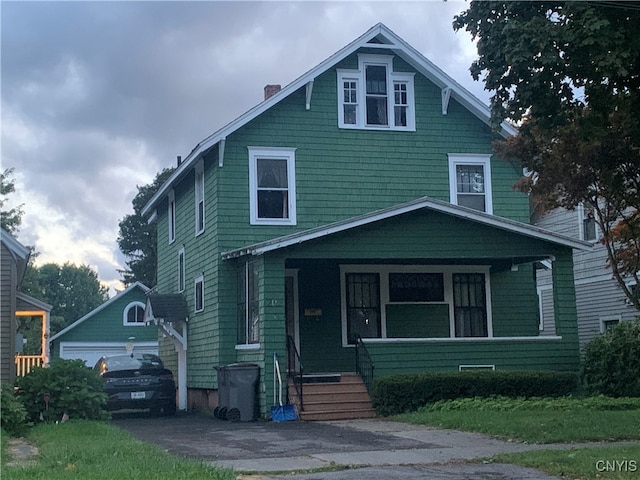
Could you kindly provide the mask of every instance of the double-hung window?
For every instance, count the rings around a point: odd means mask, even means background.
[[[587,205],[581,203],[578,208],[580,223],[580,240],[595,242],[597,240],[598,232],[595,216],[595,208],[591,205]]]
[[[178,251],[178,270],[177,275],[178,273],[178,292],[183,292],[185,289],[185,250],[182,246]]]
[[[295,148],[248,147],[249,153],[250,217],[250,224],[281,225],[296,225],[295,160]]]
[[[199,275],[201,276],[196,277],[194,281],[194,298],[195,312],[200,312],[204,310],[204,279],[203,275]]]
[[[258,281],[258,271],[253,262],[248,262],[241,265],[238,270],[237,295],[237,345],[241,346],[254,345],[259,344],[260,328],[260,321],[258,291],[259,286]]]
[[[174,242],[176,237],[176,207],[175,194],[174,190],[170,190],[168,197],[168,233],[169,243]]]
[[[196,236],[204,232],[205,226],[205,210],[204,199],[205,191],[204,168],[204,164],[202,160],[197,165],[195,169],[195,226]]]
[[[338,83],[338,123],[340,128],[398,130],[415,131],[415,125],[413,82],[413,73],[393,71],[393,56],[382,55],[359,54],[358,70],[350,70],[338,69],[337,73]]]
[[[450,198],[451,203],[488,213],[493,213],[492,208],[492,196],[490,162],[490,155],[478,154],[448,154],[449,164]]]

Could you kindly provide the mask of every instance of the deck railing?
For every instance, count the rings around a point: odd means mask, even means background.
[[[26,375],[35,367],[41,367],[45,365],[45,357],[42,355],[16,355],[15,358],[16,369],[16,373],[17,377],[21,377]]]

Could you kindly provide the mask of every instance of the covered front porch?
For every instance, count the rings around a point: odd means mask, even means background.
[[[430,199],[421,199],[404,205],[225,253],[223,259],[236,265],[243,288],[237,304],[246,306],[239,315],[239,335],[246,343],[237,347],[246,360],[262,358],[265,403],[270,398],[273,375],[268,360],[271,351],[288,360],[288,370],[295,373],[301,364],[308,375],[357,371],[356,345],[361,338],[360,347],[375,366],[375,375],[475,368],[506,369],[577,370],[579,359],[571,248],[588,248],[585,244],[523,224]],[[540,336],[535,273],[541,262],[553,264],[556,334]]]

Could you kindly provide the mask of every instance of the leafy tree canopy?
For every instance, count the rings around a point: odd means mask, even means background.
[[[23,213],[23,204],[8,210],[5,210],[8,195],[15,192],[15,180],[12,178],[13,174],[14,168],[9,168],[0,173],[0,226],[9,233],[15,234],[15,233],[21,224]]]
[[[120,250],[128,259],[126,263],[128,269],[121,272],[124,284],[129,285],[138,281],[150,287],[156,286],[157,257],[156,236],[157,231],[156,222],[150,223],[140,214],[143,208],[174,171],[174,168],[166,168],[157,174],[152,183],[138,188],[138,193],[134,198],[132,202],[134,213],[125,216],[119,223],[119,234],[117,240]]]
[[[516,2],[472,1],[468,10],[454,18],[454,30],[466,28],[476,40],[479,57],[470,68],[473,78],[485,80],[485,88],[494,92],[491,102],[492,122],[497,126],[503,119],[519,123],[519,134],[494,146],[501,158],[517,158],[533,173],[517,186],[533,194],[544,208],[560,206],[571,209],[582,203],[594,207],[608,255],[608,263],[614,276],[636,308],[640,309],[640,302],[624,282],[631,276],[639,285],[640,255],[640,69],[640,5],[636,2],[601,1],[597,2]]]
[[[22,284],[21,290],[30,295],[52,305],[50,330],[51,336],[66,327],[108,300],[108,289],[100,284],[97,273],[87,265],[77,266],[67,261],[64,265],[48,263],[38,267],[30,265],[32,271]]]

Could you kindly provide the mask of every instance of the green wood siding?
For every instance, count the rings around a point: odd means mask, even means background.
[[[158,207],[158,293],[176,293],[178,249],[185,249],[186,271],[185,296],[190,307],[187,387],[208,389],[217,387],[215,366],[238,362],[256,363],[261,367],[260,401],[263,414],[271,401],[273,377],[272,358],[273,351],[285,359],[284,268],[298,268],[301,359],[307,371],[353,371],[354,349],[342,347],[340,299],[340,263],[389,263],[445,265],[461,264],[490,266],[494,336],[537,335],[537,304],[531,258],[546,255],[564,256],[549,244],[430,211],[415,212],[264,255],[258,259],[260,282],[261,343],[258,349],[236,349],[237,266],[245,260],[221,261],[223,252],[427,196],[449,201],[449,154],[492,154],[491,144],[497,137],[486,125],[451,98],[447,115],[442,115],[441,90],[419,74],[415,75],[416,132],[350,130],[338,128],[337,76],[334,67],[314,78],[310,110],[305,110],[306,88],[301,88],[231,134],[225,140],[224,165],[220,168],[217,145],[204,154],[205,192],[205,232],[195,236],[194,170],[188,171],[174,187],[176,202],[176,240],[168,243],[166,202]],[[561,304],[555,308],[567,321],[558,328],[563,340],[533,341],[456,341],[377,344],[370,346],[381,375],[403,370],[456,369],[459,364],[489,363],[504,368],[575,368],[571,306]],[[297,225],[290,226],[250,225],[248,146],[295,148]],[[528,197],[512,189],[522,172],[520,166],[491,157],[491,176],[494,214],[525,222],[529,220]],[[441,306],[403,306],[390,307],[390,334],[400,336],[432,330],[439,336],[444,332],[445,314]],[[200,274],[205,278],[205,311],[194,313],[193,279]],[[160,352],[171,369],[177,370],[176,355],[171,341],[160,340]],[[558,280],[557,294],[569,303],[573,291],[567,273]],[[355,53],[335,67],[355,69],[358,59]],[[321,308],[323,316],[304,318],[304,308]],[[412,72],[412,67],[395,57],[394,70]],[[513,273],[510,268],[514,259],[526,263]]]
[[[55,340],[57,353],[60,342],[128,342],[130,337],[135,337],[135,342],[157,341],[158,335],[156,327],[140,325],[130,326],[123,324],[123,314],[127,306],[133,302],[146,303],[146,294],[140,289],[133,289],[116,300],[105,308],[97,312]]]
[[[450,318],[448,305],[397,304],[386,306],[386,314],[387,336],[390,338],[409,338],[413,337],[417,338],[450,337]]]

